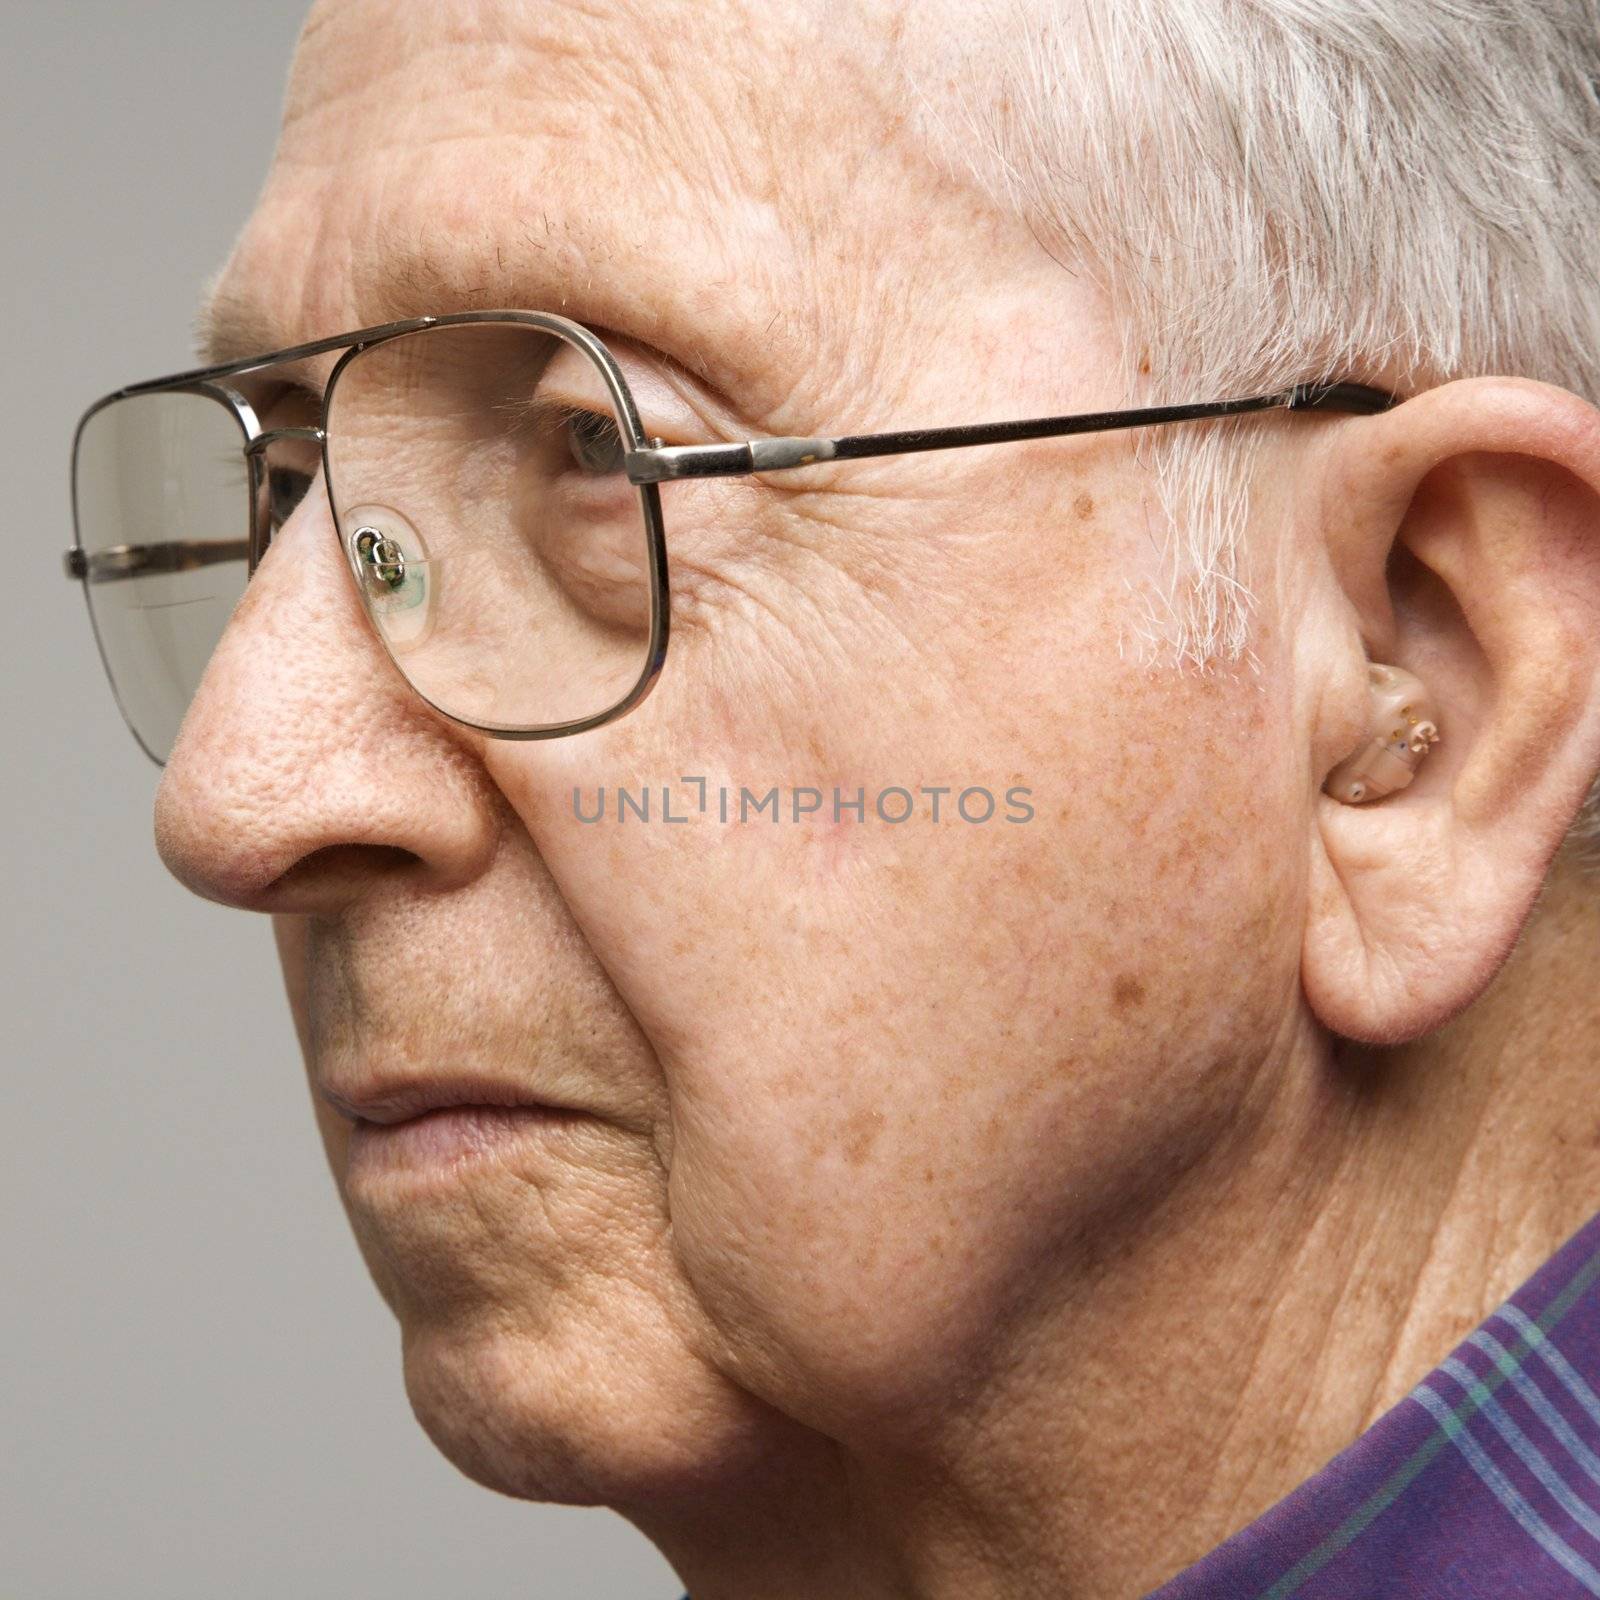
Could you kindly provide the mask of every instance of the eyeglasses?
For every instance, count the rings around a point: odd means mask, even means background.
[[[826,462],[1020,441],[1277,409],[1370,414],[1399,403],[1389,392],[1349,382],[1305,383],[1278,393],[1234,400],[834,438],[781,437],[673,447],[646,436],[622,370],[599,336],[563,316],[529,311],[490,311],[411,319],[129,386],[95,403],[77,426],[72,469],[75,545],[65,553],[67,575],[83,583],[95,637],[119,707],[141,747],[163,764],[228,618],[272,540],[321,472],[343,557],[374,631],[409,686],[440,714],[495,738],[534,739],[576,734],[619,718],[647,696],[664,662],[670,628],[667,547],[658,485],[675,480],[750,475]],[[340,349],[315,421],[274,420],[297,392],[275,368]]]

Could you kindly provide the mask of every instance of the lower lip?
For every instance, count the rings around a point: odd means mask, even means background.
[[[410,1170],[448,1168],[497,1156],[530,1139],[547,1139],[566,1133],[584,1117],[579,1113],[546,1106],[448,1106],[394,1123],[356,1122],[349,1137],[346,1161],[346,1181],[364,1174]]]

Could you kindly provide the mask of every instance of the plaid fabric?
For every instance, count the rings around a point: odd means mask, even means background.
[[[1600,1221],[1598,1214],[1404,1399],[1300,1488],[1145,1600],[1472,1600],[1559,1600],[1600,1595],[1600,1281]]]
[[[1327,1466],[1263,1516],[1155,1592],[1148,1600],[1553,1600],[1600,1595],[1600,1342],[1600,1219],[1598,1215],[1410,1393]]]

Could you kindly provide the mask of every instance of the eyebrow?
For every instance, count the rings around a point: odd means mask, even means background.
[[[305,338],[287,344],[282,326],[247,300],[233,304],[208,293],[195,315],[197,353],[204,366],[223,366],[316,342]],[[583,323],[609,347],[615,357],[631,354],[668,377],[685,376],[707,388],[707,380],[693,376],[667,352],[594,322]],[[315,370],[324,363],[337,361],[342,351],[337,347],[321,355],[274,363],[271,370],[281,385],[300,388],[320,402],[327,383]],[[533,399],[522,419],[578,414],[585,408],[564,402]],[[456,307],[441,303],[431,315],[447,316]],[[530,308],[512,306],[469,307],[467,309],[514,310]],[[363,327],[374,330],[387,324],[365,323]]]
[[[197,363],[207,368],[244,360],[312,341],[287,338],[282,323],[254,298],[222,292],[223,286],[214,284],[205,288],[193,318],[193,347]],[[317,357],[275,365],[273,375],[283,383],[297,385],[318,393],[323,386],[314,373]]]
[[[295,329],[226,269],[205,287],[194,317],[194,346],[201,363],[217,365],[303,344],[321,338],[416,317],[474,310],[536,309],[572,317],[611,344],[632,350],[667,374],[688,379],[728,401],[747,386],[771,383],[771,372],[759,372],[748,362],[709,359],[708,352],[720,351],[728,342],[705,316],[697,320],[707,336],[692,343],[674,337],[669,348],[661,339],[672,330],[663,292],[657,299],[624,295],[610,282],[597,291],[599,274],[588,272],[583,294],[529,295],[515,266],[506,262],[500,245],[493,249],[494,260],[473,272],[473,263],[454,252],[453,241],[436,251],[410,233],[395,229],[378,232],[370,249],[353,263],[350,299],[361,315],[344,328]],[[538,252],[571,234],[555,229],[543,214],[518,245]],[[317,389],[311,368],[325,357],[284,365],[280,375]],[[588,314],[590,301],[612,300],[631,328]],[[597,238],[590,253],[606,261],[614,254]],[[735,343],[746,343],[747,330],[739,329]]]
[[[223,294],[225,284],[219,280],[205,286],[193,317],[193,348],[196,359],[204,366],[220,365],[283,347],[277,344],[278,332],[259,312],[255,302]]]

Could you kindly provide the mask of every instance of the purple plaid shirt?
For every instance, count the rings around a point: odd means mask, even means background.
[[[1597,1215],[1406,1397],[1319,1472],[1250,1525],[1154,1592],[1147,1600],[1506,1600],[1559,1600],[1600,1595],[1600,1278],[1600,1221]]]
[[[1600,1273],[1600,1219],[1597,1215],[1393,1409],[1287,1498],[1154,1593],[1150,1600],[1336,1600],[1557,1600],[1600,1595]]]

